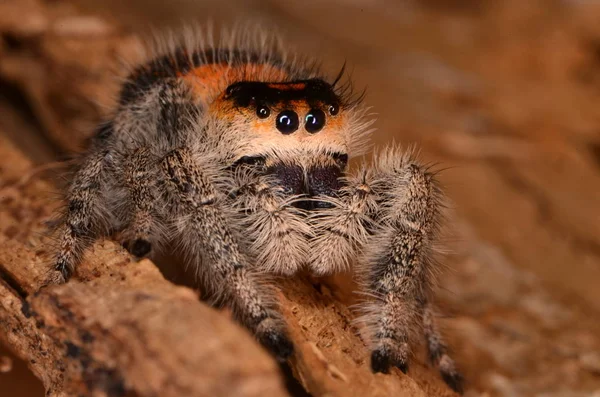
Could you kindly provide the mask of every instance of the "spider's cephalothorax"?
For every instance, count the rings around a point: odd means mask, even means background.
[[[456,390],[461,390],[461,378],[440,336],[430,301],[435,268],[433,260],[442,196],[432,174],[412,157],[395,146],[375,154],[373,163],[347,175],[348,158],[363,154],[371,120],[364,120],[365,111],[339,84],[339,77],[331,83],[305,62],[291,59],[265,36],[245,33],[216,44],[186,39],[137,66],[123,86],[114,116],[100,127],[71,182],[65,216],[57,232],[58,245],[49,280],[63,283],[72,274],[91,240],[118,230],[131,254],[140,257],[170,245],[181,251],[208,288],[232,308],[240,320],[281,360],[294,351],[270,289],[264,283],[264,273],[291,275],[304,267],[319,276],[355,266],[368,300],[363,304],[362,328],[371,348],[371,369],[386,373],[392,365],[407,370],[411,340],[416,329],[424,333],[432,363],[438,366],[445,381]]]
[[[281,83],[249,81],[237,82],[229,86],[225,91],[211,106],[215,116],[220,120],[227,120],[233,127],[231,133],[239,136],[244,145],[237,150],[234,166],[251,164],[257,172],[273,176],[275,181],[286,196],[300,196],[307,199],[298,201],[293,204],[306,209],[317,208],[328,204],[313,198],[323,196],[332,197],[342,186],[341,178],[347,164],[350,135],[346,114],[340,112],[341,100],[332,86],[319,78]]]

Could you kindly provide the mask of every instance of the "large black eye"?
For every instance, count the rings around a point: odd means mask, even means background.
[[[329,114],[333,116],[338,114],[339,112],[339,105],[335,104],[331,104],[329,107]]]
[[[307,132],[311,133],[315,133],[321,130],[325,124],[325,115],[323,111],[319,109],[311,109],[309,113],[305,116],[305,128]]]
[[[281,133],[286,134],[290,134],[297,130],[299,125],[299,121],[298,116],[294,111],[290,110],[286,110],[278,114],[276,121],[276,127]]]
[[[256,113],[259,118],[264,119],[270,116],[270,110],[267,106],[263,105],[259,105],[257,108]]]

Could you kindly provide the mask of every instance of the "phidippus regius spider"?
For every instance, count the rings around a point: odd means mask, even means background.
[[[461,377],[438,331],[431,303],[436,235],[439,228],[442,195],[432,173],[396,145],[376,153],[372,163],[346,174],[349,158],[365,154],[371,119],[338,78],[328,80],[310,63],[283,51],[277,40],[259,33],[245,32],[216,43],[184,35],[136,66],[122,85],[117,106],[111,118],[100,126],[70,183],[64,219],[57,231],[58,247],[53,260],[51,282],[66,282],[80,261],[84,250],[93,240],[119,230],[130,253],[140,258],[169,245],[182,253],[207,287],[233,309],[238,319],[280,360],[294,353],[273,294],[266,284],[264,274],[291,275],[304,268],[320,276],[356,266],[366,300],[361,319],[371,351],[371,370],[386,373],[392,365],[407,371],[412,334],[418,329],[424,335],[431,362],[438,367],[445,381],[456,391],[462,391]]]

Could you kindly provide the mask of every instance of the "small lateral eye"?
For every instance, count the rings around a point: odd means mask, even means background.
[[[315,133],[319,131],[324,127],[326,119],[325,113],[319,109],[311,109],[309,113],[305,116],[305,128],[307,132],[311,133]]]
[[[331,104],[329,107],[329,114],[333,116],[337,115],[339,112],[339,105],[335,104]]]
[[[259,118],[264,119],[270,116],[270,110],[267,106],[263,105],[259,105],[257,108],[256,113]]]

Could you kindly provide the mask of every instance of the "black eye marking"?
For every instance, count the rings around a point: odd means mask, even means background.
[[[224,93],[225,99],[232,102],[235,106],[242,107],[255,106],[252,104],[260,104],[272,107],[278,104],[300,100],[309,103],[338,104],[340,100],[332,85],[320,79],[309,79],[275,83],[248,81],[240,81],[232,84],[226,88]]]
[[[226,88],[225,93],[226,97],[230,97],[231,96],[242,88],[240,86],[238,83],[235,83],[230,85]]]
[[[339,112],[339,106],[336,104],[331,104],[329,107],[329,114],[333,116],[337,115]]]
[[[309,113],[305,116],[305,128],[307,132],[311,133],[315,133],[319,131],[324,127],[326,119],[325,113],[319,109],[311,109]]]
[[[298,116],[294,111],[290,110],[285,110],[278,114],[276,121],[276,127],[281,133],[286,134],[290,134],[294,132],[298,129],[299,125],[299,120]]]
[[[267,106],[263,105],[261,105],[257,107],[256,113],[259,118],[263,119],[268,118],[270,114],[270,110]]]

